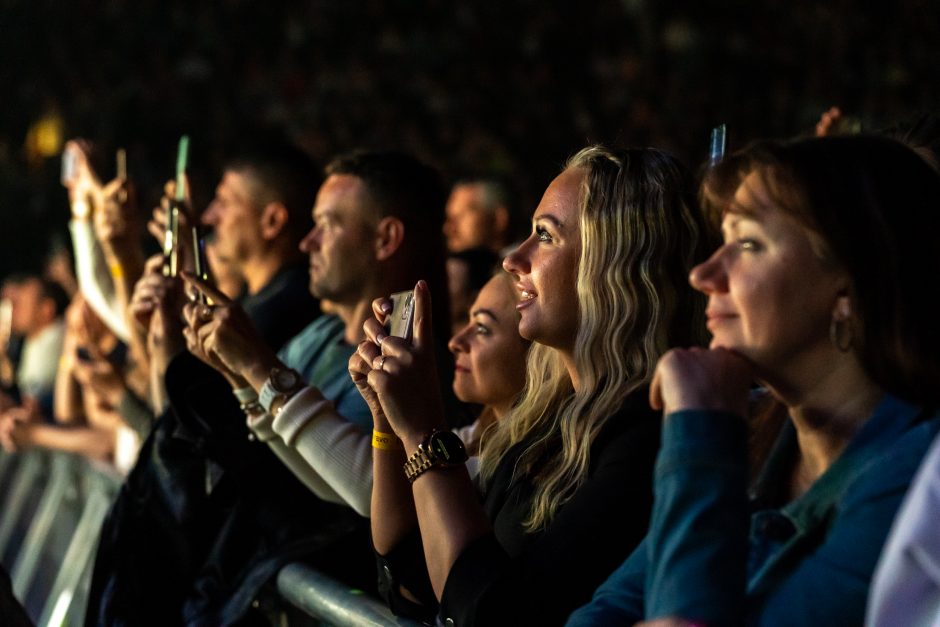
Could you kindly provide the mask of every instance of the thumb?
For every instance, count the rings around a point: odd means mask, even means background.
[[[427,345],[433,344],[433,330],[431,308],[431,298],[427,284],[424,280],[420,280],[416,285],[414,290],[415,304],[415,312],[413,320],[413,343],[416,348],[422,349]]]

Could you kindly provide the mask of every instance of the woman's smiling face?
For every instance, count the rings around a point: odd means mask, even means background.
[[[565,351],[573,351],[578,328],[577,276],[581,253],[581,237],[579,221],[579,196],[585,173],[582,169],[567,169],[555,178],[547,189],[533,216],[533,233],[504,260],[504,268],[516,277],[520,300],[515,308],[520,312],[519,333],[524,338]]]

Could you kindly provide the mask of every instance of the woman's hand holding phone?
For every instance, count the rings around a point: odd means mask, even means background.
[[[429,433],[443,424],[443,412],[439,389],[434,354],[435,347],[432,323],[430,294],[425,281],[419,281],[414,290],[414,316],[412,326],[412,340],[392,335],[386,324],[395,307],[390,299],[378,299],[373,303],[374,317],[367,320],[363,326],[367,339],[358,349],[358,355],[370,368],[365,377],[393,431],[406,445],[406,450],[410,450]],[[361,386],[361,380],[356,383]]]

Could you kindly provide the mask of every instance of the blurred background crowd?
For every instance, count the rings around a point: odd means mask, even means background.
[[[492,3],[430,0],[259,2],[237,0],[197,3],[169,0],[52,2],[5,0],[0,9],[0,217],[0,279],[14,272],[39,270],[50,248],[67,248],[67,201],[57,180],[62,142],[72,136],[94,137],[106,156],[120,145],[128,149],[128,166],[144,195],[142,207],[155,205],[163,181],[172,174],[176,138],[185,131],[193,137],[192,178],[197,201],[210,194],[223,155],[258,127],[282,132],[321,162],[351,146],[402,148],[436,164],[453,176],[476,171],[501,172],[513,183],[525,215],[562,161],[584,143],[601,140],[663,147],[693,165],[705,157],[709,128],[726,121],[732,148],[756,136],[784,136],[811,129],[821,112],[836,103],[872,129],[936,106],[940,92],[937,45],[940,29],[933,2],[909,0],[874,5],[849,2],[652,2],[641,0],[551,3],[526,0]],[[98,167],[110,179],[110,160]]]

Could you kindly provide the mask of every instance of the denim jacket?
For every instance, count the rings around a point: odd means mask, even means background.
[[[795,429],[787,422],[749,496],[747,492],[747,445],[744,421],[734,415],[707,411],[678,411],[664,420],[662,448],[656,463],[654,515],[645,541],[597,591],[591,603],[574,612],[567,625],[632,624],[637,620],[675,616],[712,625],[861,625],[863,620],[866,596],[874,567],[894,516],[932,438],[940,426],[940,416],[886,395],[840,456],[803,496],[786,503],[769,498],[789,475],[797,450]]]

